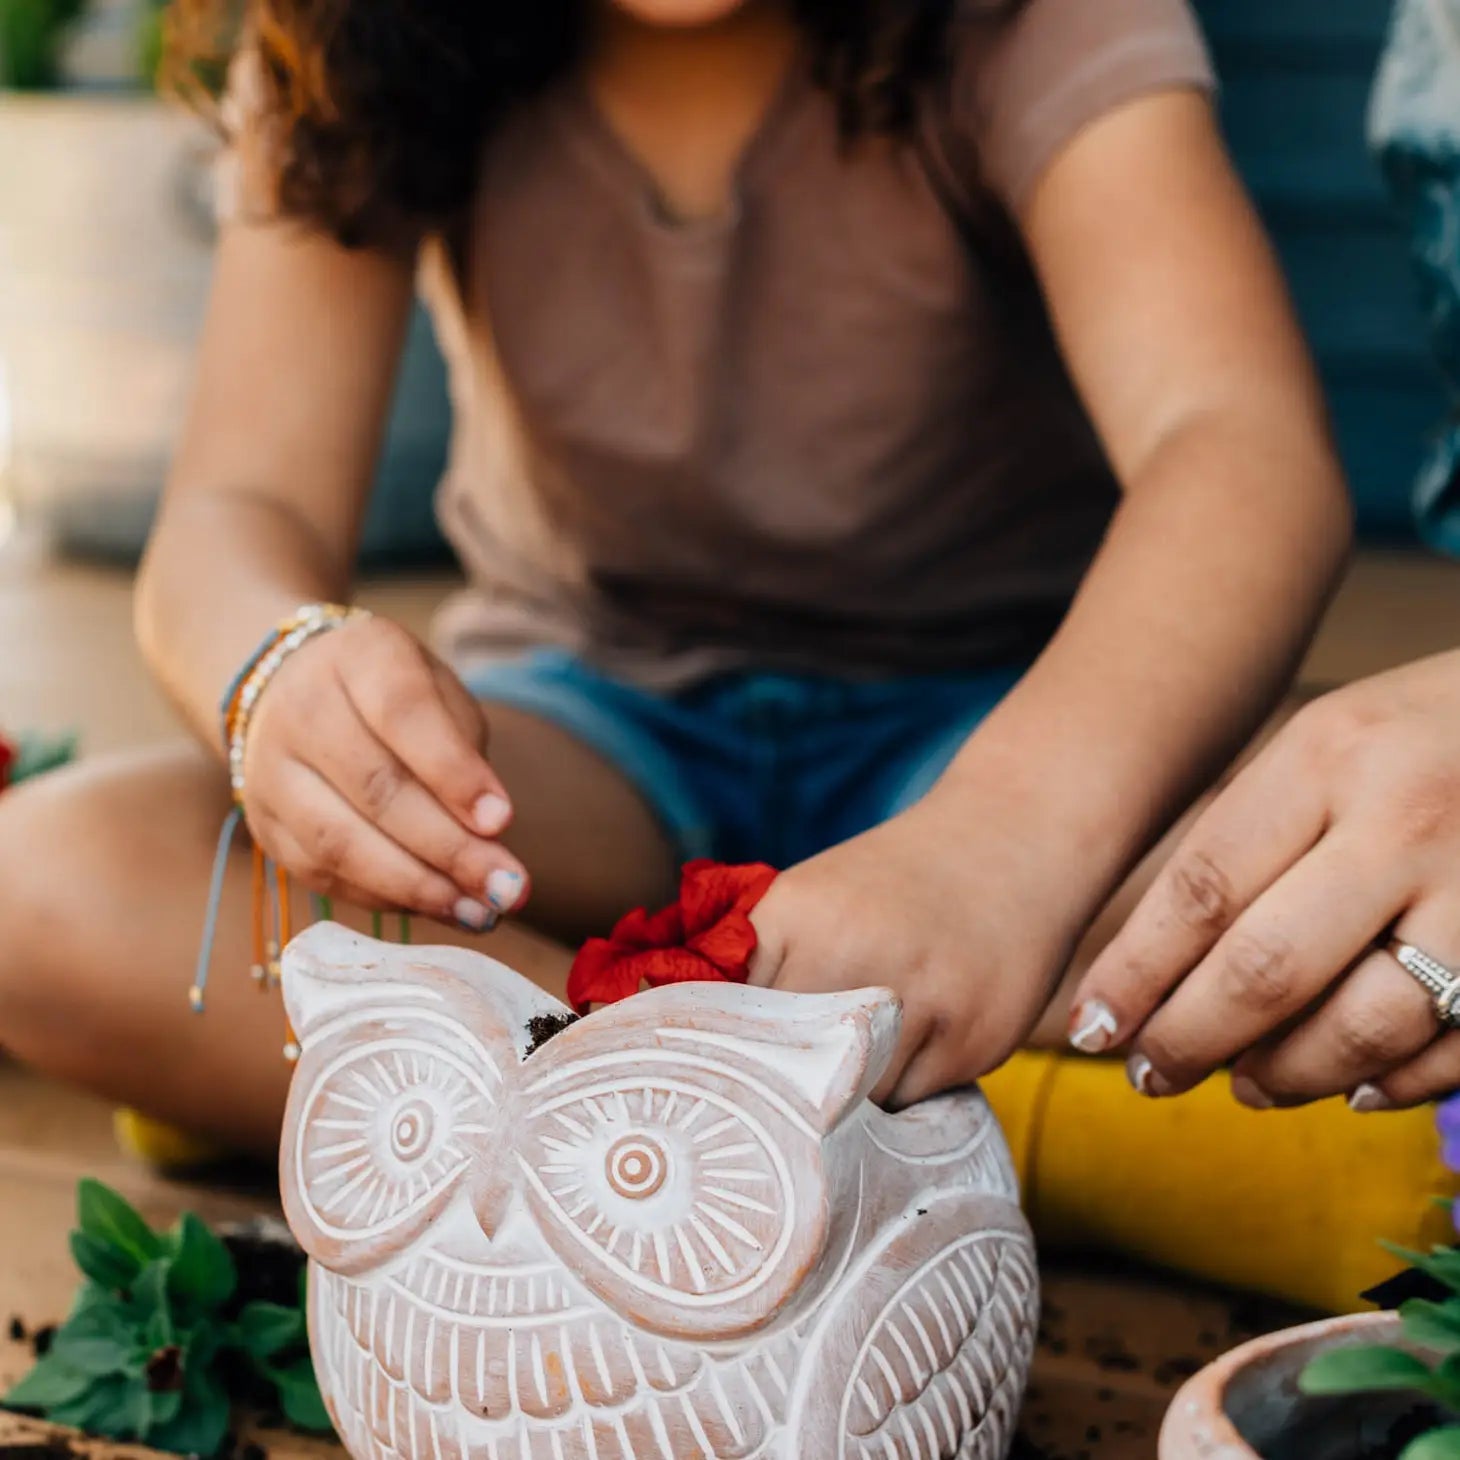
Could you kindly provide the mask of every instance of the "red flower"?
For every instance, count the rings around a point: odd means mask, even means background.
[[[18,748],[1,734],[0,736],[0,790],[4,790],[9,783],[13,766],[18,757]]]
[[[581,1015],[591,1004],[617,1002],[637,992],[642,982],[652,987],[683,981],[745,981],[758,938],[748,916],[771,885],[777,871],[764,864],[730,866],[704,859],[684,865],[678,901],[653,914],[637,908],[620,919],[609,938],[589,938],[575,958],[566,987],[570,1004]]]

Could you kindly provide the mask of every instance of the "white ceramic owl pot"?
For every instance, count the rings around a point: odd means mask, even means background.
[[[310,1329],[319,1382],[345,1446],[359,1460],[688,1460],[695,1456],[798,1460],[998,1460],[1011,1442],[1037,1323],[1036,1263],[1005,1143],[983,1098],[967,1090],[889,1116],[866,1099],[897,1039],[900,1006],[888,990],[803,996],[725,984],[682,984],[644,993],[566,1025],[568,1010],[507,967],[472,951],[384,944],[324,923],[299,936],[284,957],[284,993],[302,1048],[283,1133],[281,1172],[286,1217],[310,1259]]]

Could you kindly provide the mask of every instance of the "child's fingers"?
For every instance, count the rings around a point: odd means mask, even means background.
[[[1213,949],[1247,907],[1313,846],[1324,829],[1325,803],[1319,779],[1304,775],[1295,744],[1279,739],[1234,779],[1199,819],[1152,884],[1127,921],[1095,959],[1075,995],[1070,1025],[1070,1042],[1083,1053],[1099,1053],[1129,1040],[1173,989]]]
[[[285,867],[315,889],[347,886],[365,891],[373,905],[406,909],[463,925],[479,931],[489,927],[496,917],[483,899],[466,897],[450,879],[406,850],[361,815],[313,767],[292,761],[276,780],[275,794],[257,807],[267,836],[278,843],[276,854]]]
[[[466,828],[486,836],[498,835],[511,817],[510,799],[482,751],[449,710],[440,693],[432,661],[424,649],[404,631],[389,625],[387,635],[378,640],[372,653],[346,660],[341,674],[348,695],[367,727]]]
[[[498,913],[520,904],[526,891],[527,875],[520,861],[497,842],[468,832],[414,776],[392,751],[377,740],[343,695],[306,752],[298,756],[314,766],[365,818],[414,856],[450,877],[468,897],[491,902]],[[510,885],[517,895],[504,899],[501,892]]]

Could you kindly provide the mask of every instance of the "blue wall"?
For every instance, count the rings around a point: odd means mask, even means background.
[[[1278,245],[1305,326],[1318,356],[1365,534],[1371,539],[1410,537],[1409,490],[1428,435],[1446,414],[1447,400],[1429,351],[1405,244],[1364,141],[1365,111],[1389,13],[1387,0],[1196,0],[1221,75],[1223,120],[1234,155]]]

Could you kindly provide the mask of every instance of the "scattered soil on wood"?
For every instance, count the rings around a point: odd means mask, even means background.
[[[219,1234],[234,1261],[238,1276],[238,1285],[230,1306],[231,1317],[249,1302],[262,1301],[292,1307],[299,1302],[301,1272],[305,1263],[305,1256],[284,1224],[270,1218],[224,1227]]]
[[[78,1453],[69,1442],[60,1436],[26,1441],[13,1441],[0,1443],[0,1460],[79,1460]]]

